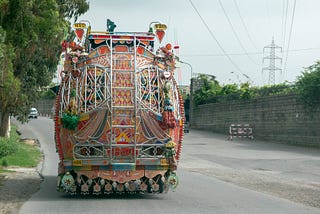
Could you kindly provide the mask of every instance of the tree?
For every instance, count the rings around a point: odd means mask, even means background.
[[[221,87],[218,82],[213,76],[210,80],[207,75],[203,74],[202,74],[197,77],[196,81],[200,83],[201,87],[201,88],[196,91],[195,92],[193,96],[193,101],[195,105],[198,105],[206,103],[204,102],[209,98],[213,98],[214,100],[214,96],[219,94],[221,90]]]
[[[59,11],[62,16],[66,18],[70,19],[74,18],[74,21],[77,21],[78,17],[82,14],[83,14],[89,9],[89,5],[86,1],[82,0],[57,0],[60,10]]]
[[[61,50],[60,45],[62,40],[66,38],[67,33],[70,29],[70,24],[69,20],[72,18],[76,19],[82,14],[88,10],[89,6],[86,0],[71,0],[67,1],[57,0],[0,0],[0,6],[1,12],[0,16],[1,38],[1,48],[0,52],[1,59],[7,66],[1,62],[1,73],[4,78],[2,80],[7,83],[11,83],[9,88],[2,87],[1,96],[1,109],[0,116],[1,120],[0,129],[0,136],[4,136],[8,128],[6,122],[10,114],[18,117],[19,120],[25,121],[29,110],[32,105],[39,97],[40,89],[50,83],[56,70]],[[14,94],[17,94],[13,102],[12,97],[12,87],[16,90]]]
[[[13,48],[9,45],[4,44],[5,39],[6,35],[4,30],[0,26],[0,73],[1,77],[0,86],[0,98],[1,102],[0,117],[0,125],[1,123],[0,130],[1,136],[6,136],[7,138],[9,134],[7,125],[9,122],[9,116],[11,112],[20,110],[16,107],[21,105],[19,104],[23,99],[22,95],[20,92],[20,81],[15,76],[14,78],[12,60],[14,57]]]
[[[313,107],[319,104],[320,102],[320,61],[319,61],[312,65],[305,69],[305,70],[302,75],[298,77],[298,79],[296,83],[296,92],[302,101],[307,105]]]

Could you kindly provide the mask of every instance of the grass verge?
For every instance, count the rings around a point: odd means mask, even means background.
[[[37,144],[28,144],[24,141],[21,141],[19,136],[16,131],[18,126],[12,125],[10,138],[4,139],[6,138],[0,138],[0,144],[2,144],[6,143],[8,145],[1,149],[3,149],[8,148],[12,150],[12,146],[14,149],[14,151],[10,151],[8,154],[4,151],[1,152],[6,155],[4,155],[0,156],[0,173],[6,171],[6,167],[28,167],[26,168],[32,167],[36,167],[38,163],[41,159],[41,153]]]
[[[9,173],[13,171],[10,170],[2,169],[0,166],[0,174],[3,173]]]

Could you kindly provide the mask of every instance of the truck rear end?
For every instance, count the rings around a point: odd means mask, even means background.
[[[183,102],[174,77],[176,56],[169,44],[154,51],[156,35],[160,30],[164,30],[165,25],[155,26],[156,34],[150,32],[92,32],[88,23],[79,23],[74,25],[76,38],[73,42],[64,42],[63,46],[65,57],[64,70],[61,74],[63,78],[56,101],[55,111],[55,141],[60,160],[58,172],[58,190],[72,194],[91,194],[134,193],[138,192],[159,193],[167,192],[169,188],[176,188],[178,181],[176,171],[181,152],[184,121]]]

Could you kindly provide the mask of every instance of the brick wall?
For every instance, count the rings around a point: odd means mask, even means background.
[[[256,139],[279,142],[283,142],[295,144],[315,145],[320,147],[320,109],[306,109],[302,104],[297,101],[296,95],[292,94],[288,95],[282,95],[272,96],[255,99],[248,101],[233,101],[226,103],[217,103],[201,105],[193,109],[193,117],[191,123],[194,128],[208,130],[219,133],[228,134],[230,124],[235,123],[250,123],[253,127],[253,132]]]

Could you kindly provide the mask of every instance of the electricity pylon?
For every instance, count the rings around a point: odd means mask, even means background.
[[[270,53],[268,56],[264,57],[263,58],[263,62],[264,64],[264,60],[267,59],[269,60],[269,66],[264,68],[262,68],[262,72],[266,70],[269,71],[269,82],[268,80],[269,85],[271,85],[275,84],[275,73],[276,71],[280,71],[281,73],[282,69],[277,67],[276,66],[276,60],[280,60],[280,63],[282,63],[282,58],[275,55],[276,49],[280,49],[280,52],[282,52],[282,47],[278,46],[274,43],[274,38],[272,38],[272,43],[269,45],[264,47],[263,50],[263,54],[264,54],[266,49],[270,49]]]

